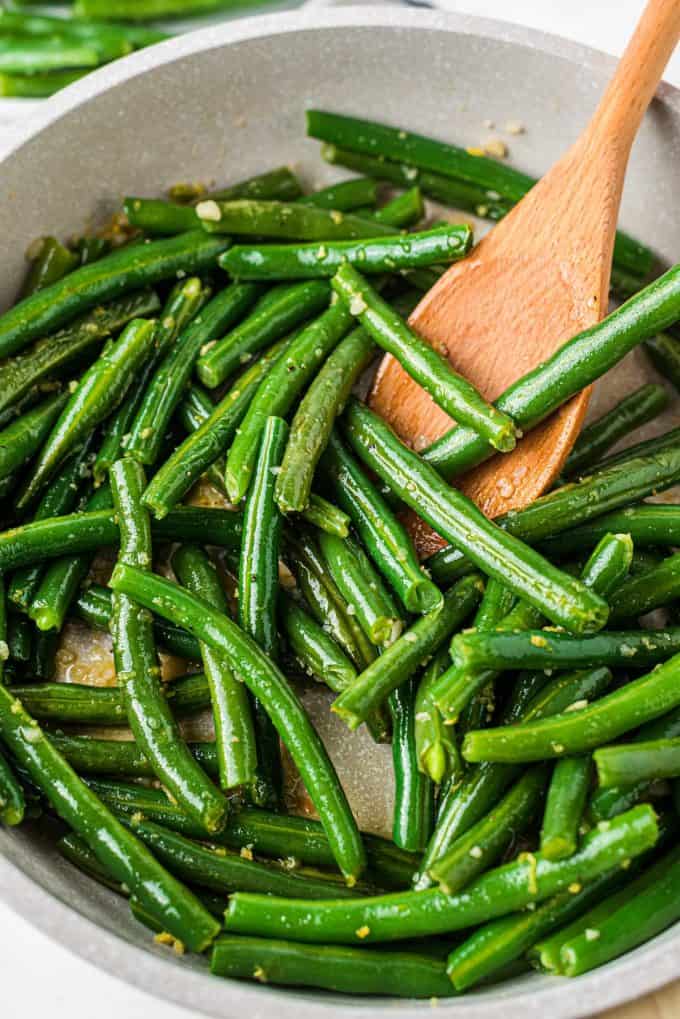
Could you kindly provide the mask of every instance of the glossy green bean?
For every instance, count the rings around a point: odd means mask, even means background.
[[[550,897],[574,882],[592,879],[649,849],[658,839],[658,827],[654,811],[647,805],[642,805],[613,820],[605,831],[596,830],[586,836],[579,851],[567,860],[551,863],[538,854],[497,867],[478,878],[471,888],[454,896],[449,896],[437,889],[404,892],[353,901],[314,903],[239,893],[232,896],[225,917],[225,926],[228,931],[261,936],[290,936],[297,941],[356,944],[358,939],[366,944],[462,930],[510,913]]]
[[[394,229],[388,224],[379,224],[371,217],[364,218],[334,210],[295,203],[291,204],[272,201],[240,199],[226,202],[211,199],[201,202],[195,207],[203,229],[211,233],[296,240],[327,241],[360,238],[369,238],[392,234]]]
[[[25,278],[21,293],[21,298],[25,298],[61,279],[78,265],[78,257],[54,237],[48,236],[39,239],[37,243],[32,244],[29,251],[30,266]]]
[[[193,951],[204,951],[219,932],[219,925],[192,894],[163,868],[140,842],[124,828],[78,777],[45,734],[13,695],[0,685],[0,731],[3,741],[65,822],[85,840],[101,864],[118,881],[125,884],[133,895],[161,922],[165,928]]]
[[[230,621],[187,592],[164,580],[119,563],[110,582],[113,589],[127,594],[172,622],[180,621],[198,637],[226,654],[236,675],[241,677],[253,694],[262,702],[293,758],[323,822],[339,866],[348,879],[358,878],[364,866],[364,852],[354,820],[331,763],[313,727],[283,675],[252,640]]]
[[[342,265],[356,266],[369,275],[453,262],[465,256],[472,246],[472,232],[468,225],[445,225],[420,232],[401,236],[387,230],[388,236],[381,237],[376,225],[373,234],[367,233],[359,240],[322,239],[313,243],[236,245],[220,259],[220,266],[236,279],[267,281],[332,277]]]
[[[650,782],[640,782],[628,787],[614,787],[595,790],[589,802],[587,809],[589,817],[596,823],[603,820],[608,820],[647,799],[650,791]]]
[[[308,506],[314,475],[320,459],[330,439],[335,420],[342,411],[354,385],[375,356],[376,346],[363,328],[357,328],[344,338],[330,354],[301,400],[292,422],[290,436],[276,485],[276,500],[283,513],[301,512]]]
[[[68,399],[68,394],[55,393],[1,430],[0,431],[0,480],[10,477],[17,469],[33,458],[49,435],[55,421],[62,411]]]
[[[448,361],[429,344],[418,336],[351,265],[345,264],[339,268],[332,280],[333,288],[379,346],[394,357],[414,380],[429,394],[436,404],[462,424],[473,428],[497,449],[508,453],[516,445],[516,429],[511,419],[485,400],[475,387],[451,368]]]
[[[355,667],[339,646],[313,618],[293,598],[279,598],[279,614],[288,646],[307,673],[336,693],[342,692],[356,677],[357,673]]]
[[[16,527],[0,534],[0,572],[23,566],[81,552],[95,551],[106,545],[116,545],[120,539],[114,512],[108,510],[80,512]],[[229,510],[187,506],[175,508],[161,521],[153,521],[152,532],[155,541],[181,541],[198,542],[234,549],[240,547],[242,515]]]
[[[42,72],[48,70],[62,70],[97,67],[105,60],[110,60],[130,52],[131,47],[124,48],[120,46],[114,48],[106,47],[107,53],[103,52],[102,46],[96,45],[91,41],[77,40],[64,37],[17,37],[0,38],[0,71],[10,73],[29,74]]]
[[[222,339],[210,344],[205,344],[197,363],[197,374],[202,383],[209,388],[214,388],[226,380],[230,375],[262,349],[270,345],[327,307],[329,299],[329,288],[327,283],[320,281],[307,281],[300,283],[281,286],[263,297],[245,320]],[[234,284],[240,287],[253,287],[257,284]]]
[[[662,547],[674,546],[680,543],[680,508],[674,504],[643,504],[607,513],[588,522],[579,527],[561,532],[559,536],[541,543],[541,548],[550,556],[562,556],[580,552],[591,547],[606,534],[618,532],[628,533],[636,546],[655,547]]]
[[[378,569],[388,582],[407,611],[421,613],[432,611],[443,603],[441,592],[422,570],[407,532],[378,491],[346,449],[336,434],[332,433],[320,466],[328,474],[337,503],[349,514],[363,544]]]
[[[305,986],[352,994],[393,996],[413,999],[428,998],[434,1000],[451,996],[453,990],[442,961],[425,954],[420,955],[414,952],[370,951],[342,946],[296,944],[291,941],[223,935],[216,943],[211,956],[211,973],[216,976],[247,979],[275,985]]]
[[[0,73],[0,95],[4,97],[37,99],[48,98],[65,87],[79,80],[90,72],[86,69],[77,69],[73,70],[55,70],[28,74]]]
[[[661,385],[650,383],[641,387],[623,399],[609,411],[583,430],[580,435],[564,465],[563,472],[567,476],[576,475],[599,461],[602,457],[616,442],[626,437],[636,428],[652,420],[664,410],[668,403],[668,393]]]
[[[600,747],[593,755],[597,771],[598,784],[601,788],[620,787],[628,787],[643,782],[648,783],[654,780],[668,778],[676,778],[680,773],[680,737],[643,740],[619,745]]]
[[[383,652],[333,703],[332,710],[346,722],[350,729],[356,729],[384,700],[395,689],[410,678],[421,663],[438,649],[454,630],[458,629],[473,610],[481,597],[483,586],[480,576],[474,574],[463,579],[446,593],[443,605],[424,615]]]
[[[152,199],[130,196],[126,196],[123,202],[123,210],[130,225],[151,236],[170,236],[201,228],[201,221],[192,207],[158,199]]]
[[[590,756],[569,758],[556,762],[550,782],[541,830],[540,850],[547,859],[556,860],[568,857],[576,851],[580,827],[589,790],[592,767]]]
[[[149,354],[154,334],[154,320],[134,319],[125,329],[118,340],[112,343],[93,365],[86,371],[61,413],[41,451],[28,483],[18,500],[19,507],[25,507],[52,477],[60,465],[77,444],[117,407]]]
[[[176,237],[151,243],[120,248],[93,263],[75,270],[63,279],[26,299],[0,317],[0,357],[8,356],[63,325],[94,306],[173,277],[180,271],[189,274],[213,267],[217,257],[229,245],[226,239],[207,237],[203,231],[193,231]]]
[[[148,760],[141,752],[133,740],[102,739],[85,736],[74,736],[57,733],[50,737],[53,745],[80,775],[121,776],[127,779],[140,777],[154,778],[154,771]],[[193,756],[204,771],[214,777],[218,777],[218,765],[214,742],[192,742],[189,746]],[[198,826],[198,821],[192,823]]]
[[[439,533],[460,548],[477,566],[498,579],[556,623],[576,632],[600,629],[606,623],[608,608],[602,598],[588,589],[579,581],[562,573],[536,552],[486,518],[468,498],[446,484],[430,466],[400,442],[385,423],[358,401],[352,401],[346,414],[347,433],[356,452],[400,497]]]
[[[678,319],[680,312],[680,270],[676,267],[655,281],[600,322],[579,334],[562,346],[539,366],[511,385],[496,401],[496,407],[510,415],[519,427],[527,431],[562,404],[568,398],[603,375],[637,345]],[[491,447],[469,429],[455,429],[448,432],[423,452],[423,458],[449,480],[491,456]]]
[[[234,676],[223,656],[204,643],[200,643],[201,657],[209,685],[220,774],[220,786],[225,790],[252,784],[255,779],[257,764],[257,750],[250,705],[245,687]],[[215,609],[225,614],[228,610],[227,599],[212,563],[204,551],[196,546],[183,545],[174,553],[172,562],[179,581],[193,593],[209,602]]]
[[[296,335],[292,340],[283,357],[275,363],[259,384],[228,454],[225,477],[228,492],[232,502],[238,503],[248,491],[265,422],[270,415],[285,417],[301,392],[352,325],[352,316],[340,303],[331,306]]]
[[[459,780],[462,774],[462,763],[453,726],[444,724],[444,720],[433,699],[432,691],[439,678],[445,671],[450,660],[447,647],[443,647],[431,660],[422,675],[416,695],[414,728],[417,759],[420,769],[436,783],[441,784],[444,780],[453,781]]]
[[[321,531],[342,538],[347,538],[349,534],[350,518],[344,511],[316,493],[311,493],[306,507],[301,514],[304,519]]]
[[[312,205],[319,208],[328,209],[333,209],[344,212],[374,206],[377,201],[377,182],[370,177],[358,177],[336,183],[296,199],[298,205]]]
[[[449,849],[430,868],[429,875],[446,894],[454,895],[495,864],[515,839],[523,833],[539,810],[544,797],[547,781],[547,770],[543,765],[528,770],[510,789],[493,809],[453,842]]]
[[[204,472],[222,456],[232,441],[263,378],[287,348],[284,343],[278,343],[241,375],[206,419],[173,453],[157,471],[144,494],[143,501],[157,519],[162,519],[177,504]]]
[[[611,618],[613,623],[640,617],[657,608],[665,606],[674,601],[680,594],[680,553],[675,553],[641,575],[631,578],[617,589],[610,598]]]
[[[212,342],[226,329],[230,328],[246,314],[257,298],[258,290],[254,286],[233,284],[214,297],[189,324],[159,364],[150,381],[130,429],[130,435],[125,448],[126,454],[144,464],[153,464],[158,458],[167,427],[193,371],[196,360],[206,345]]]
[[[392,835],[394,843],[401,848],[414,852],[422,852],[429,841],[434,823],[434,785],[430,777],[419,770],[415,739],[415,713],[417,681],[412,677],[391,693],[389,701],[393,732],[392,739],[392,753],[395,788]]]

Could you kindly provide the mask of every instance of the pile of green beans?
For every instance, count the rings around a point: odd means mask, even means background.
[[[41,811],[64,822],[55,852],[128,903],[133,917],[165,941],[210,954],[214,975],[340,992],[438,999],[533,965],[571,977],[607,962],[678,921],[676,819],[680,793],[680,504],[642,501],[680,482],[679,430],[639,442],[634,432],[666,410],[670,393],[658,383],[639,387],[583,430],[553,491],[491,522],[448,480],[492,455],[504,456],[538,422],[680,317],[680,266],[647,285],[648,249],[619,234],[614,288],[627,302],[490,402],[411,329],[405,318],[450,261],[466,256],[473,242],[469,225],[427,223],[423,193],[500,220],[533,181],[503,164],[383,125],[310,110],[309,131],[325,143],[323,157],[364,174],[306,195],[296,175],[282,166],[215,191],[177,185],[166,198],[126,197],[129,231],[117,238],[39,239],[17,304],[0,315],[4,382],[0,402],[0,824],[17,827]],[[364,401],[373,362],[386,351],[458,425],[420,453],[404,444]],[[362,743],[366,771],[382,762],[393,798],[390,839],[361,832],[324,738],[365,726],[377,747]],[[60,42],[47,17],[0,12],[0,65],[31,50],[3,44],[15,23],[45,56],[84,59],[86,49],[110,55],[138,30],[73,19]],[[115,682],[102,686],[94,661],[80,682],[62,682],[74,645],[99,630],[98,648],[111,641]],[[415,513],[450,544],[421,563],[409,527]],[[315,726],[304,705],[328,705]],[[402,191],[388,198],[382,181]]]

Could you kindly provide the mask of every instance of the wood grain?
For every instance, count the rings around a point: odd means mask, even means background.
[[[600,1014],[600,1019],[677,1019],[680,1014],[680,980],[627,1005],[617,1007]]]

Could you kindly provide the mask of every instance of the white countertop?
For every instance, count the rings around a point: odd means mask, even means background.
[[[154,999],[112,978],[70,954],[0,904],[0,924],[2,951],[0,958],[1,1012],[4,1019],[23,1019],[35,1016],[49,1016],[54,1019],[122,1019],[188,1019],[196,1014]],[[642,0],[590,0],[586,6],[574,0],[441,0],[439,6],[462,12],[498,18],[558,34],[615,54],[620,54],[644,5]],[[680,51],[669,65],[667,79],[680,86]],[[13,110],[5,105],[4,113],[9,116]],[[3,115],[3,105],[0,101],[0,125]]]

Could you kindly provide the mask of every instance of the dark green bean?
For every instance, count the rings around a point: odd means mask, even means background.
[[[25,507],[51,478],[70,451],[106,417],[117,407],[149,353],[154,333],[154,320],[134,319],[125,329],[119,339],[111,344],[85,373],[61,413],[42,449],[28,484],[18,500],[18,507]]]
[[[192,894],[165,870],[139,841],[125,829],[79,778],[16,698],[0,684],[0,731],[3,740],[19,763],[27,769],[33,782],[49,800],[62,819],[85,840],[103,867],[118,881],[125,884],[133,895],[162,923],[164,928],[194,951],[203,951],[219,932],[219,925]]]
[[[680,737],[655,739],[599,748],[593,755],[600,787],[625,787],[664,778],[675,778],[680,775]]]
[[[177,418],[188,435],[200,428],[208,419],[214,411],[216,405],[206,390],[197,383],[190,383],[177,410]],[[205,474],[211,485],[226,496],[226,487],[224,483],[222,464],[213,463],[206,469]]]
[[[626,437],[636,428],[652,420],[664,410],[668,403],[668,393],[661,385],[649,383],[643,386],[623,399],[612,409],[583,430],[569,455],[563,469],[564,475],[576,475],[599,461],[605,453],[619,440]]]
[[[339,646],[313,618],[292,598],[279,599],[279,613],[289,647],[307,673],[318,681],[326,684],[332,691],[339,693],[349,685],[356,677],[357,673],[352,663]]]
[[[232,896],[225,917],[225,926],[228,931],[266,936],[289,936],[300,942],[320,942],[356,944],[357,940],[368,943],[397,940],[426,935],[447,934],[489,921],[550,897],[574,882],[590,880],[651,848],[659,837],[656,816],[649,805],[642,805],[612,820],[605,831],[597,829],[585,837],[580,850],[567,860],[550,862],[537,853],[501,866],[478,878],[471,888],[454,896],[449,896],[437,889],[404,892],[353,901],[314,903],[241,893]]]
[[[403,236],[392,234],[386,237],[377,236],[379,229],[374,225],[374,234],[366,233],[361,240],[341,240],[323,239],[314,243],[236,245],[220,259],[220,266],[237,279],[267,281],[332,277],[342,265],[356,266],[368,275],[452,262],[466,256],[472,244],[472,231],[468,225],[447,225]]]
[[[319,738],[296,697],[283,675],[252,639],[227,618],[215,612],[204,603],[172,583],[119,563],[111,580],[112,588],[128,595],[173,622],[182,622],[198,637],[226,654],[236,675],[241,677],[253,694],[261,700],[295,762],[322,820],[342,872],[350,879],[359,877],[364,865],[364,852],[354,820],[331,763]]]
[[[675,600],[680,594],[680,553],[676,553],[664,559],[661,563],[639,576],[633,577],[616,589],[610,599],[611,618],[613,623],[641,616],[657,608],[667,605]]]
[[[642,504],[599,516],[579,527],[561,532],[559,536],[541,543],[541,548],[550,556],[565,556],[591,548],[604,534],[618,532],[628,533],[635,544],[636,548],[641,545],[666,547],[680,544],[680,507],[666,504]]]
[[[205,471],[221,457],[232,441],[263,378],[287,348],[286,342],[279,342],[239,377],[223,398],[213,409],[209,416],[173,453],[156,473],[144,494],[143,501],[157,519],[163,518],[182,498]]]
[[[452,844],[445,854],[438,858],[429,871],[429,875],[448,895],[454,895],[467,886],[478,876],[495,864],[515,839],[523,833],[537,813],[544,798],[547,780],[547,771],[544,765],[528,770],[512,787],[492,810],[473,825]]]
[[[210,689],[221,785],[224,790],[252,784],[255,779],[257,764],[256,742],[247,690],[234,676],[223,656],[204,643],[200,643],[201,657]],[[195,546],[183,545],[175,552],[172,562],[179,581],[193,593],[209,602],[214,609],[226,614],[228,609],[227,599],[212,563],[204,551]]]
[[[647,798],[650,790],[650,782],[641,782],[627,788],[614,787],[607,789],[596,790],[588,805],[588,812],[591,818],[596,822],[608,820],[617,815],[624,812]]]
[[[439,648],[452,632],[459,628],[474,609],[481,596],[483,584],[479,575],[474,574],[463,579],[446,593],[443,605],[423,616],[393,643],[342,693],[332,705],[332,710],[339,715],[351,729],[355,729],[379,706],[390,693],[412,676],[419,665]]]
[[[238,503],[248,491],[264,424],[269,416],[285,416],[301,392],[352,325],[352,317],[339,301],[300,331],[293,339],[282,358],[275,363],[259,384],[228,454],[225,477],[228,493],[233,503]]]
[[[550,782],[541,831],[540,850],[547,859],[556,860],[568,857],[576,851],[580,827],[589,789],[592,769],[590,756],[570,758],[556,762]]]
[[[78,258],[54,237],[47,236],[41,238],[30,247],[28,256],[31,264],[25,279],[21,294],[22,299],[41,290],[64,277],[78,265]]]
[[[500,580],[553,621],[576,632],[600,629],[606,622],[608,609],[604,600],[575,579],[563,573],[534,551],[487,519],[470,500],[457,490],[449,487],[427,463],[400,442],[385,423],[359,401],[351,401],[346,415],[348,436],[355,450],[369,467],[442,536],[453,542],[481,569]]]
[[[276,201],[249,200],[244,199],[225,202],[211,199],[198,202],[196,212],[204,229],[211,233],[296,240],[327,241],[360,238],[370,238],[393,234],[393,228],[388,224],[377,223],[373,217],[364,218],[330,209],[325,209],[299,203],[289,204]]]
[[[324,450],[328,444],[336,417],[341,413],[354,385],[375,356],[376,346],[363,328],[357,328],[344,338],[330,354],[300,402],[292,423],[290,436],[276,485],[276,500],[283,513],[301,512],[308,506],[314,474]]]
[[[185,743],[160,686],[160,667],[153,635],[151,612],[118,590],[112,600],[112,630],[115,664],[118,681],[123,690],[128,721],[138,745],[151,764],[157,777],[186,811],[210,833],[223,828],[228,807],[227,801],[196,763]],[[150,571],[152,550],[150,520],[140,501],[146,484],[142,467],[133,460],[118,460],[110,472],[113,497],[120,531],[119,563]]]
[[[223,935],[216,943],[211,956],[211,972],[217,976],[255,980],[262,983],[314,987],[353,994],[378,995],[435,1000],[452,995],[453,990],[442,962],[430,956],[413,952],[370,951],[342,946],[296,944],[290,941]]]
[[[197,363],[197,371],[200,381],[209,388],[214,388],[223,382],[244,363],[250,360],[257,352],[273,343],[327,307],[329,299],[329,288],[327,283],[320,281],[308,281],[279,287],[264,296],[245,320],[222,339],[210,344],[205,344]],[[257,284],[234,284],[240,287],[255,287]]]
[[[378,569],[389,583],[407,611],[423,613],[431,611],[442,604],[441,592],[421,569],[409,536],[374,485],[370,482],[336,435],[332,434],[322,460],[322,468],[328,473],[337,502],[350,516],[364,546]]]
[[[120,775],[127,779],[140,777],[153,778],[155,773],[151,765],[138,748],[134,740],[98,739],[92,737],[64,735],[57,733],[50,738],[54,746],[79,774],[110,776]],[[214,777],[218,777],[218,766],[215,743],[189,743],[193,756],[204,771]]]
[[[56,393],[24,414],[0,431],[0,480],[10,477],[15,471],[34,456],[50,433],[54,423],[67,402],[68,394]]]
[[[415,739],[415,712],[417,681],[412,677],[391,693],[389,700],[393,731],[392,742],[392,753],[395,782],[395,794],[392,835],[394,843],[401,848],[414,852],[422,852],[428,843],[434,823],[434,785],[431,779],[419,770]]]
[[[213,266],[218,255],[226,249],[229,242],[225,239],[206,236],[203,231],[194,231],[171,239],[121,248],[91,264],[75,270],[63,279],[26,299],[0,317],[0,357],[8,356],[95,306],[141,288],[175,277],[177,272],[194,273]]]
[[[516,441],[516,429],[511,419],[485,400],[475,387],[451,368],[449,362],[429,344],[420,338],[362,277],[351,265],[345,264],[339,268],[332,280],[333,289],[345,302],[350,312],[355,315],[376,343],[386,352],[392,354],[413,379],[429,394],[436,404],[461,423],[468,425],[486,438],[497,449],[507,452],[514,448]]]
[[[370,177],[360,177],[336,183],[296,199],[298,205],[310,205],[320,208],[342,211],[349,211],[374,206],[377,200],[377,182]]]
[[[220,190],[212,192],[206,197],[218,200],[228,201],[240,198],[259,199],[275,199],[283,201],[293,201],[301,197],[302,191],[299,180],[288,166],[282,166],[261,174],[256,175]],[[170,197],[179,197],[179,188],[170,189]]]

